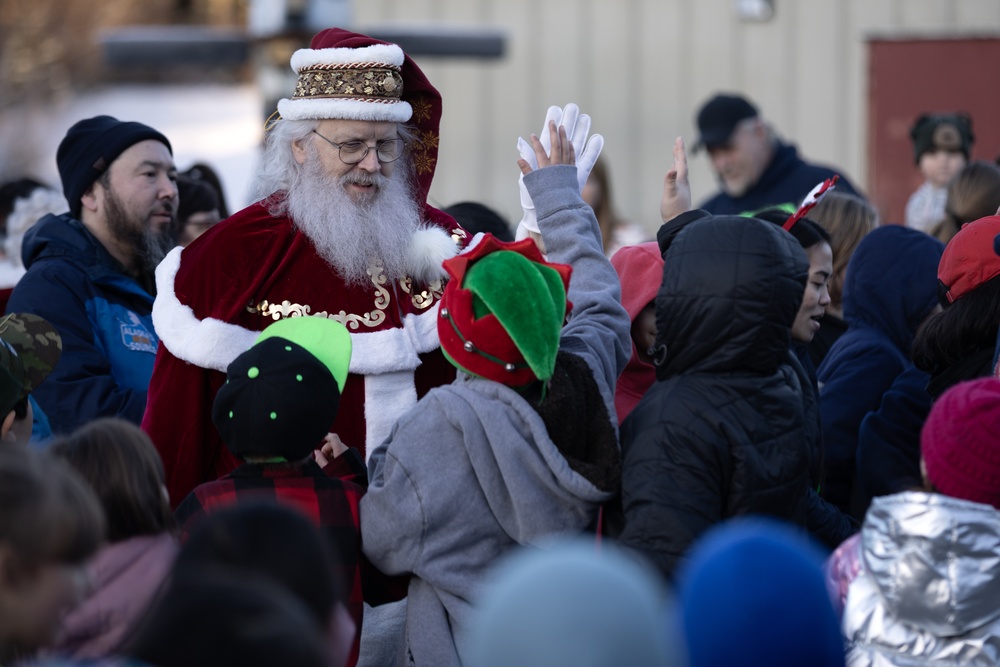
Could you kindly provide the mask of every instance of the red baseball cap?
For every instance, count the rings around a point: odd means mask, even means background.
[[[1000,258],[994,250],[994,239],[1000,232],[1000,216],[994,215],[965,224],[946,246],[939,263],[938,278],[945,297],[949,303],[953,303],[971,291],[1000,274]]]

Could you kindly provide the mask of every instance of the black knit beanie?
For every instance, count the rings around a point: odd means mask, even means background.
[[[338,384],[330,370],[316,357],[303,347],[287,339],[272,337],[259,342],[237,357],[227,368],[227,381],[219,390],[214,401],[212,419],[224,442],[233,454],[240,458],[255,457],[281,457],[290,462],[302,460],[320,446],[337,414],[340,396]]]
[[[925,153],[937,150],[960,152],[969,160],[974,138],[971,119],[967,114],[961,113],[951,114],[923,114],[915,121],[910,134],[914,148],[914,158],[915,164],[919,164],[921,156]]]
[[[152,139],[163,143],[172,154],[172,147],[165,136],[149,126],[136,122],[120,121],[110,116],[103,115],[80,121],[71,127],[60,144],[56,158],[65,196],[70,206],[70,211],[74,218],[80,218],[82,196],[89,188],[125,150],[142,141]]]

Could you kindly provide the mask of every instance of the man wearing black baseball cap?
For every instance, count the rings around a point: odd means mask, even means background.
[[[699,136],[693,149],[706,148],[722,190],[699,206],[714,214],[736,214],[759,210],[769,206],[793,204],[796,209],[803,199],[815,186],[838,172],[829,168],[807,163],[800,158],[795,147],[780,140],[772,129],[760,116],[756,107],[742,96],[721,94],[715,96],[702,106],[697,115]],[[837,188],[857,195],[852,186],[841,173]]]
[[[69,213],[45,216],[26,233],[21,256],[27,269],[8,301],[7,312],[34,313],[51,323],[62,338],[64,353],[47,381],[32,394],[49,419],[53,433],[65,433],[99,416],[118,416],[139,424],[143,413],[158,342],[152,324],[151,311],[155,291],[153,271],[168,248],[167,235],[177,208],[176,173],[170,143],[160,132],[141,123],[121,121],[108,115],[79,121],[69,129],[58,149],[56,158]]]

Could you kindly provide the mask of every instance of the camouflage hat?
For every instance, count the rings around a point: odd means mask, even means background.
[[[8,413],[16,403],[35,389],[53,369],[61,356],[62,346],[61,337],[51,324],[37,315],[25,313],[15,313],[0,317],[0,372],[0,418]]]

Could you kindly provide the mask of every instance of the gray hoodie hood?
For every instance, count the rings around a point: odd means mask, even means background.
[[[465,433],[463,440],[469,460],[493,515],[511,539],[521,544],[546,545],[552,535],[578,529],[587,524],[597,505],[611,499],[612,493],[604,492],[572,468],[548,435],[544,422],[535,410],[516,391],[501,384],[461,374],[457,384],[436,389],[441,399],[441,408],[448,420]],[[506,404],[509,410],[498,410],[498,403]]]

